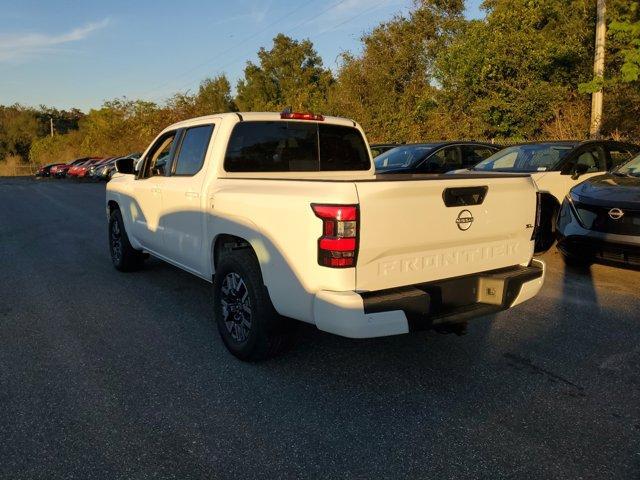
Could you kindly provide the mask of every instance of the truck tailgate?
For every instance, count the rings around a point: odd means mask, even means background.
[[[472,177],[447,175],[393,180],[378,178],[374,181],[356,182],[360,208],[360,232],[358,257],[356,269],[356,290],[361,291],[379,290],[455,277],[527,263],[531,260],[533,249],[532,236],[536,213],[536,190],[530,176],[476,176]]]

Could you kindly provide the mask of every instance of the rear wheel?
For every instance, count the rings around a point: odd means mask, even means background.
[[[109,220],[109,246],[112,263],[117,270],[124,271],[133,271],[141,268],[144,260],[144,256],[142,252],[133,248],[128,238],[124,225],[121,213],[117,208],[111,212]]]
[[[264,285],[259,265],[254,253],[249,249],[231,251],[221,258],[216,269],[213,286],[214,294],[214,316],[220,334],[227,349],[239,359],[247,361],[256,361],[275,356],[286,348],[290,343],[291,335],[289,322],[278,315],[271,302],[267,290]]]

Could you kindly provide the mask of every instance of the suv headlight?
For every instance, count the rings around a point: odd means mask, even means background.
[[[567,196],[567,198],[572,205],[575,203],[573,202],[578,202],[580,201],[579,196],[572,191],[570,191]]]
[[[566,197],[567,202],[570,206],[571,210],[582,227],[590,230],[592,226],[597,217],[596,213],[586,208],[584,208],[580,202],[580,197],[573,192],[571,190]]]

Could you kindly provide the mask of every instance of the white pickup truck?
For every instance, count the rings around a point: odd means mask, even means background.
[[[365,136],[358,123],[342,118],[285,112],[280,113],[227,113],[188,120],[165,128],[144,153],[137,172],[131,159],[117,161],[117,173],[107,185],[106,206],[109,223],[109,247],[114,266],[123,272],[141,267],[146,252],[213,283],[213,314],[226,347],[240,359],[257,360],[275,354],[286,342],[293,319],[313,324],[321,330],[352,338],[393,335],[421,329],[451,330],[473,317],[507,309],[535,296],[543,285],[544,263],[532,258],[538,210],[536,189],[529,175],[376,175]]]

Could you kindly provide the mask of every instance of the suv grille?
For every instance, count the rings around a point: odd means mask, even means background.
[[[640,210],[621,209],[625,214],[617,220],[610,217],[609,212],[613,207],[607,207],[595,206],[582,203],[574,202],[574,205],[584,226],[589,229],[594,231],[624,235],[640,235]]]

